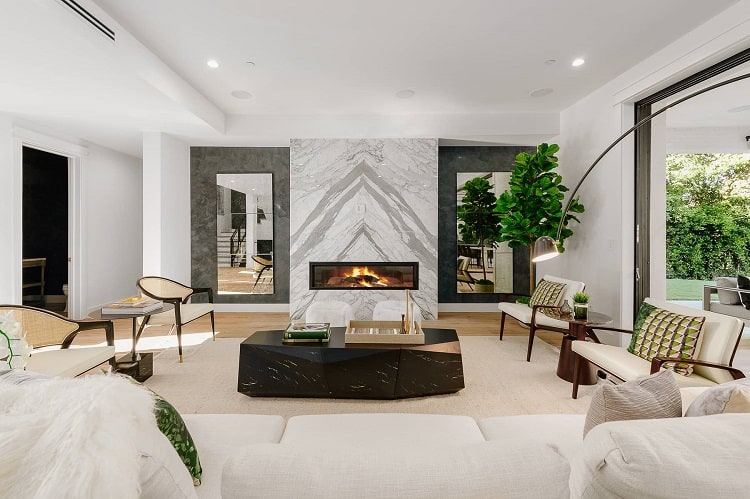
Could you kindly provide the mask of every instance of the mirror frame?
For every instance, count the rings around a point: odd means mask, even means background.
[[[255,304],[289,304],[289,147],[190,147],[190,188],[191,196],[190,231],[191,285],[198,287],[209,287],[216,291],[218,282],[216,237],[217,220],[216,174],[253,173],[272,173],[273,203],[274,294],[214,294],[214,303]]]

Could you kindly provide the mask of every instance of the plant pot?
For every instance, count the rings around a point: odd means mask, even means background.
[[[579,320],[587,320],[588,316],[588,304],[574,303],[573,311],[574,319]]]
[[[493,293],[495,292],[495,288],[494,283],[486,284],[481,284],[475,283],[475,291],[479,293]]]

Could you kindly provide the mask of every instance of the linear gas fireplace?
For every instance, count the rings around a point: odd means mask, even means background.
[[[309,262],[310,290],[363,289],[391,289],[400,290],[407,289],[418,290],[418,262]]]

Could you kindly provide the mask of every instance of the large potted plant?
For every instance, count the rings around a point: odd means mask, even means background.
[[[492,190],[493,186],[484,178],[479,177],[466,181],[461,205],[457,207],[458,228],[462,241],[469,243],[475,243],[479,246],[481,255],[480,259],[483,278],[475,281],[476,291],[481,292],[494,292],[494,282],[487,278],[486,263],[486,247],[492,247],[500,234],[500,216],[495,211],[497,199]]]
[[[562,214],[564,193],[570,190],[562,184],[562,176],[554,171],[558,165],[558,160],[555,155],[559,150],[559,145],[543,143],[537,147],[536,153],[532,154],[524,152],[517,154],[509,184],[509,188],[498,197],[496,205],[496,212],[499,216],[501,225],[498,241],[507,242],[511,248],[529,247],[529,267],[530,291],[533,291],[535,283],[534,265],[531,259],[534,243],[540,236],[548,236],[558,240],[558,251],[564,252],[563,241],[574,233],[567,227],[570,220],[580,221],[574,216],[584,212],[584,206],[578,202],[578,197],[572,202],[565,217],[559,240],[557,236],[557,230]]]

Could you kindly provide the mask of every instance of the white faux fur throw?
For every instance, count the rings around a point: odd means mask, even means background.
[[[139,431],[149,425],[155,425],[152,396],[148,391],[118,376],[92,375],[73,379],[54,379],[29,381],[16,385],[0,380],[0,497],[45,499],[50,498],[84,499],[89,498],[137,498],[140,492],[138,483],[139,461],[137,442]]]

